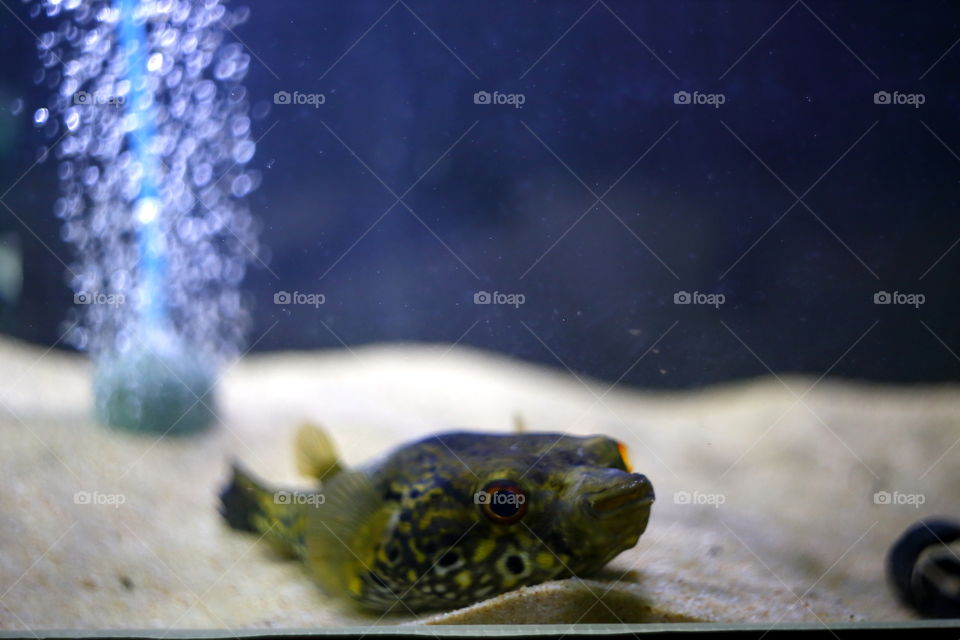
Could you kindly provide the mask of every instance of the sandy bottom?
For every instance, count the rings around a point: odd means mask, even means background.
[[[110,431],[92,422],[88,364],[81,358],[4,341],[0,345],[0,466],[0,629],[176,628],[294,628],[409,623],[469,624],[690,621],[761,622],[904,620],[911,615],[894,601],[882,575],[885,551],[904,528],[925,514],[960,514],[960,388],[872,386],[799,377],[771,378],[688,393],[652,394],[604,384],[462,348],[400,345],[331,352],[293,353],[248,358],[223,373],[220,400],[222,423],[199,438],[159,439]],[[417,618],[399,607],[385,618],[357,612],[323,596],[294,562],[281,561],[255,538],[225,529],[216,512],[216,494],[233,456],[266,478],[300,484],[291,455],[292,431],[305,418],[328,427],[348,464],[364,461],[406,440],[452,426],[480,430],[509,430],[514,414],[521,414],[531,429],[608,434],[628,443],[635,468],[652,478],[658,497],[646,535],[593,579],[552,582],[499,596],[467,608]],[[874,503],[876,491],[923,495],[924,505]]]

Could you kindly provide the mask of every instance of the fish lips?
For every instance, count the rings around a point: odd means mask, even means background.
[[[653,487],[648,478],[641,474],[629,474],[625,479],[602,490],[588,494],[585,498],[587,510],[593,516],[602,519],[613,518],[626,513],[631,513],[641,509],[648,509],[656,499]]]

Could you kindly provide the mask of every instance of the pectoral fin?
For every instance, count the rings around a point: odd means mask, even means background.
[[[388,530],[391,510],[374,488],[367,474],[361,471],[349,471],[339,474],[323,486],[324,502],[308,514],[308,534],[305,547],[305,562],[320,584],[335,593],[359,597],[362,587],[359,577],[374,565],[376,551]]]

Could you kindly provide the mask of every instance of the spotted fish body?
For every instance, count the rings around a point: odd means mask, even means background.
[[[369,609],[388,610],[398,606],[412,611],[462,606],[519,587],[598,570],[618,554],[634,545],[645,529],[654,495],[650,482],[642,475],[630,473],[621,445],[605,436],[575,437],[552,433],[497,435],[460,432],[438,434],[401,447],[376,464],[357,470],[334,469],[317,492],[272,492],[236,468],[233,482],[222,495],[225,517],[234,527],[257,531],[280,548],[302,559],[316,580],[331,593],[345,595]]]

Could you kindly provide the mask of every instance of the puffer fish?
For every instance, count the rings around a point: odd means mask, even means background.
[[[231,527],[257,533],[283,553],[300,559],[316,582],[331,595],[343,596],[366,609],[388,611],[399,605],[411,612],[465,606],[507,591],[553,579],[591,574],[637,543],[647,524],[655,492],[646,476],[631,472],[624,445],[606,436],[577,437],[555,433],[492,434],[464,432],[439,433],[400,447],[374,463],[348,470],[338,460],[329,438],[316,427],[304,426],[296,439],[299,470],[322,481],[316,490],[279,490],[268,487],[234,464],[232,480],[221,494],[221,512]]]

